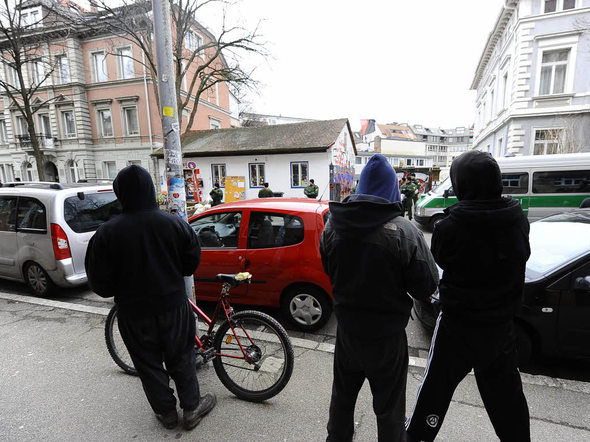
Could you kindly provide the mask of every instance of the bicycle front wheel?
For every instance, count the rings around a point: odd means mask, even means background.
[[[134,366],[128,351],[124,343],[118,327],[118,309],[116,305],[110,310],[105,323],[105,340],[108,351],[115,363],[127,373],[133,375],[137,375],[137,371]]]
[[[239,398],[255,402],[263,401],[276,395],[286,386],[292,374],[294,363],[294,352],[290,339],[285,330],[277,321],[268,315],[257,311],[243,311],[233,315],[231,321],[222,323],[216,332],[214,342],[216,356],[213,360],[213,364],[218,377],[225,387]]]

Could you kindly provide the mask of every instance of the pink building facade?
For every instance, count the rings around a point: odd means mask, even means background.
[[[157,180],[155,167],[150,155],[162,145],[162,130],[154,89],[154,83],[149,71],[140,61],[144,58],[139,46],[125,39],[109,35],[92,35],[82,32],[71,32],[67,38],[50,42],[43,45],[44,58],[53,68],[51,75],[43,82],[36,95],[35,133],[41,134],[40,143],[46,158],[45,169],[46,179],[63,183],[99,179],[114,179],[118,171],[129,164],[138,164],[150,170]],[[38,180],[37,168],[28,136],[26,124],[7,94],[0,91],[0,181],[5,182],[19,178],[25,181]],[[230,94],[227,84],[220,83],[201,95],[191,130],[231,127]],[[189,69],[188,79],[181,84],[181,98],[186,98],[186,81],[190,82],[192,73],[208,54],[204,50]],[[36,81],[33,64],[25,66],[25,77],[32,81]],[[2,79],[9,80],[12,74],[6,64],[0,71]],[[182,112],[182,129],[186,128],[189,112]],[[187,109],[193,109],[196,99],[192,96]],[[206,43],[210,37],[201,32],[200,36]]]

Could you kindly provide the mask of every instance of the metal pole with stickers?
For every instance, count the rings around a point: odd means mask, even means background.
[[[187,222],[185,181],[183,173],[179,118],[177,111],[177,106],[173,60],[171,25],[170,2],[166,0],[152,0],[154,28],[154,40],[156,47],[156,55],[158,75],[158,85],[160,104],[160,113],[164,143],[163,147],[165,167],[165,174],[168,192],[168,211],[182,218]],[[193,276],[185,277],[185,286],[189,297],[195,300],[194,281]]]

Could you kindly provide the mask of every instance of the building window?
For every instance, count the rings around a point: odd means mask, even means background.
[[[75,160],[69,160],[66,164],[66,173],[67,177],[66,178],[68,183],[75,183],[79,181],[81,177],[81,172]]]
[[[209,118],[210,122],[210,129],[216,130],[221,128],[221,121],[217,119],[211,117]]]
[[[417,159],[416,161],[416,165],[419,166],[424,166],[424,159]]]
[[[69,61],[68,57],[64,55],[60,55],[55,58],[56,60],[55,70],[56,74],[56,82],[59,84],[65,84],[71,82]]]
[[[249,163],[250,183],[250,188],[262,187],[264,186],[265,178],[265,163]]]
[[[8,143],[8,140],[6,126],[5,120],[0,120],[0,144],[4,144]]]
[[[0,164],[0,181],[3,183],[14,181],[14,173],[13,166],[9,164]]]
[[[498,149],[497,151],[499,155],[504,155],[505,152],[503,150],[503,139],[501,138],[499,139],[498,140]]]
[[[118,79],[125,79],[134,78],[134,67],[131,47],[123,47],[116,50],[117,54]]]
[[[549,13],[558,11],[574,9],[576,6],[576,0],[545,0],[544,5],[544,13]]]
[[[41,60],[35,60],[30,63],[31,73],[31,81],[33,86],[42,85],[45,81],[46,78],[45,67]]]
[[[26,161],[23,165],[23,169],[25,180],[26,181],[34,181],[34,172],[32,164]]]
[[[8,64],[6,64],[6,80],[10,86],[17,87],[18,87],[19,83],[18,74],[15,68]],[[8,59],[7,61],[6,59],[5,63],[9,63]]]
[[[563,10],[565,10],[574,9],[576,6],[576,0],[563,0]]]
[[[305,187],[309,184],[308,171],[309,170],[308,166],[308,162],[291,162],[291,187]]]
[[[359,156],[355,157],[355,164],[357,165],[361,165],[362,163],[362,157],[357,157]]]
[[[92,72],[95,82],[103,82],[108,81],[107,69],[106,64],[106,56],[104,52],[92,52],[91,55]]]
[[[62,132],[64,138],[76,138],[76,128],[75,121],[74,112],[70,110],[71,111],[62,111]]]
[[[40,132],[44,137],[48,140],[52,138],[51,126],[50,119],[48,114],[39,114],[38,117],[38,121]]]
[[[413,164],[413,160],[409,158],[407,159],[406,160],[406,165],[408,166],[412,166]]]
[[[114,161],[107,161],[103,163],[103,168],[105,177],[110,180],[113,180],[116,176],[117,175],[116,164]]]
[[[226,165],[224,164],[212,164],[212,172],[213,184],[218,183],[219,183],[220,187],[225,187],[226,171]]]
[[[42,26],[42,13],[41,8],[39,5],[38,7],[25,9],[21,10],[20,17],[20,23],[21,27],[25,27],[34,28]]]
[[[543,95],[556,94],[563,93],[565,88],[567,67],[570,49],[560,49],[562,50],[548,51],[543,52],[542,58],[539,95]]]
[[[141,160],[129,160],[127,163],[128,167],[129,165],[133,165],[142,166],[142,164]]]
[[[202,47],[203,45],[203,40],[201,36],[197,33],[191,30],[188,30],[185,35],[185,44],[186,48],[194,52],[195,51],[199,50],[197,55],[204,56]]]
[[[557,128],[551,129],[535,130],[534,152],[532,153],[535,155],[540,155],[555,154],[559,153],[560,149],[560,140],[562,132],[562,129]]]
[[[28,124],[26,120],[23,116],[18,116],[16,117],[17,123],[17,128],[20,136],[21,135],[28,135]]]
[[[135,106],[127,107],[122,108],[123,114],[124,132],[126,136],[139,135],[139,127],[137,109],[136,105]]]
[[[508,102],[509,104],[509,99],[508,95],[509,91],[508,86],[508,74],[506,71],[503,75],[502,80],[502,85],[501,106],[501,110],[502,110],[506,109]]]
[[[103,109],[97,111],[98,128],[98,132],[101,137],[113,137],[112,114],[110,109]]]

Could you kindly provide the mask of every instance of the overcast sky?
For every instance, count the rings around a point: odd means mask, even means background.
[[[317,119],[349,118],[354,131],[360,129],[360,119],[374,118],[380,123],[399,122],[446,128],[473,124],[475,111],[475,92],[469,89],[482,51],[503,4],[502,0],[228,0],[236,3],[227,10],[227,23],[243,25],[251,29],[260,21],[260,31],[272,56],[265,61],[254,58],[257,68],[255,75],[262,85],[257,94],[249,97],[252,110],[259,113]],[[215,30],[221,16],[218,9],[208,6],[202,8],[198,20]]]
[[[470,124],[474,122],[475,92],[469,89],[484,45],[503,5],[503,0],[296,0],[241,0],[240,13],[250,26],[258,20],[262,20],[261,31],[273,56],[259,66],[256,75],[263,84],[258,96],[252,96],[252,106],[255,112],[316,119],[349,118],[354,130],[359,128],[361,118],[375,118],[379,123],[402,122],[448,128]]]

